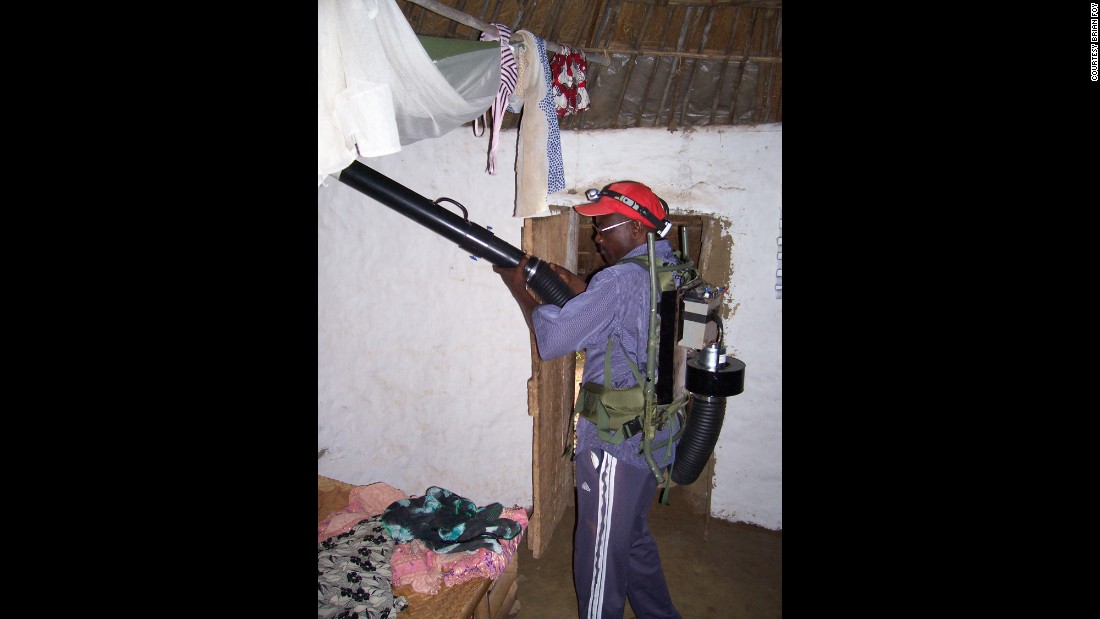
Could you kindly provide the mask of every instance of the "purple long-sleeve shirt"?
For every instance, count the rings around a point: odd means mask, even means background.
[[[635,263],[620,262],[595,273],[585,291],[571,299],[562,308],[552,304],[539,305],[532,313],[532,324],[540,357],[547,360],[582,350],[586,352],[582,381],[605,385],[604,366],[608,336],[614,332],[611,356],[612,388],[629,388],[638,384],[627,362],[627,356],[635,363],[644,378],[646,370],[650,309],[651,282],[648,269]],[[641,432],[615,446],[598,438],[596,425],[582,417],[577,422],[577,454],[583,454],[589,449],[603,449],[625,464],[647,470],[649,466],[641,452]],[[658,240],[654,247],[658,261],[676,261],[669,240]],[[661,468],[671,465],[675,457],[675,445],[667,455],[664,447],[653,450],[653,457]],[[678,426],[674,421],[655,433],[654,444],[664,441]],[[643,244],[626,254],[623,259],[648,254],[647,244]]]

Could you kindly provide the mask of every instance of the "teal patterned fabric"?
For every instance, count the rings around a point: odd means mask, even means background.
[[[499,503],[493,503],[481,508],[471,501],[450,491],[434,485],[421,497],[396,501],[386,508],[382,515],[382,523],[394,541],[400,543],[416,539],[422,541],[426,547],[440,554],[468,551],[485,548],[495,553],[501,553],[500,539],[511,540],[522,531],[521,525],[513,520],[500,517],[504,507]]]
[[[392,594],[392,575],[390,559],[393,553],[394,543],[382,523],[380,514],[361,520],[348,531],[329,538],[318,544],[318,619],[392,619],[408,607],[407,599]]]

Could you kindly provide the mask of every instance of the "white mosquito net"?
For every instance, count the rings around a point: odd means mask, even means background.
[[[394,0],[319,0],[318,29],[318,141],[319,187],[327,175],[339,173],[359,156],[370,157],[392,154],[411,142],[440,136],[478,117],[491,107],[500,85],[500,54],[497,42],[462,48],[434,61],[410,26]]]

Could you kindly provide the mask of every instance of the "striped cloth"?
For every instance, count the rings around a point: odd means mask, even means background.
[[[493,122],[489,146],[487,170],[492,175],[496,175],[495,155],[499,142],[499,135],[505,111],[509,104],[509,97],[515,91],[518,73],[517,64],[510,43],[512,31],[509,27],[499,23],[492,23],[499,30],[499,37],[494,37],[484,32],[479,36],[481,41],[499,39],[501,52],[501,83],[492,107],[492,118]]]

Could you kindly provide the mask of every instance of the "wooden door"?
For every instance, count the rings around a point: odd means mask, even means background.
[[[555,528],[568,508],[574,504],[573,485],[573,463],[565,449],[573,441],[570,423],[575,397],[576,355],[567,355],[548,361],[540,360],[533,333],[531,339],[532,373],[528,383],[528,412],[533,418],[532,456],[533,508],[528,526],[527,541],[534,558],[539,558],[548,547]],[[548,217],[527,218],[523,229],[521,243],[523,250],[542,260],[555,263],[577,272],[576,232],[580,218],[572,208],[563,213]]]

